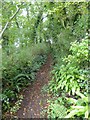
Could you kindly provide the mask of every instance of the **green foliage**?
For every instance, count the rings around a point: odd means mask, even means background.
[[[23,96],[21,94],[18,98],[17,102],[15,104],[10,110],[10,112],[11,114],[17,112],[17,110],[19,110],[21,103],[23,99]]]
[[[71,48],[70,46],[71,55],[68,55],[68,57],[65,57],[63,60],[64,64],[60,67],[59,66],[54,68],[53,72],[52,70],[53,78],[52,78],[54,82],[55,80],[55,84],[54,88],[57,92],[60,89],[65,90],[65,91],[70,93],[68,94],[72,94],[74,95],[76,90],[79,89],[80,91],[80,88],[85,89],[87,88],[87,78],[88,72],[86,68],[87,68],[88,58],[88,40],[86,39],[87,40],[83,39],[81,43],[75,41],[74,43],[73,41]],[[52,85],[53,87],[53,84]]]
[[[49,106],[47,111],[48,115],[48,118],[57,118],[55,119],[64,118],[67,114],[67,108],[63,105],[65,104],[63,104],[65,100],[61,98],[59,98],[55,100],[48,101],[50,105]]]
[[[84,37],[86,32],[88,31],[86,31],[88,28],[88,12],[85,13],[87,14],[85,14],[78,18],[78,19],[75,23],[75,24],[74,28],[73,33],[77,38],[78,39],[79,39]]]
[[[68,115],[64,117],[67,118],[73,118],[75,116],[80,117],[78,116],[82,116],[84,118],[90,118],[88,106],[88,97],[83,95],[83,94],[78,91],[76,94],[78,94],[76,95],[81,97],[78,99],[79,100],[72,98],[66,98],[68,103],[72,104],[71,105],[67,112],[68,112]]]
[[[72,32],[70,28],[66,28],[68,29],[61,29],[60,34],[57,35],[57,42],[54,43],[52,49],[53,47],[53,51],[55,62],[57,62],[57,64],[61,65],[62,63],[62,58],[68,54],[69,54],[70,43],[74,41],[75,39],[75,37],[70,35],[72,35]]]
[[[50,92],[54,93],[54,95],[58,96],[56,97],[61,96],[61,98],[63,98],[63,95],[60,94],[63,92],[65,94],[69,93],[68,94],[69,98],[65,95],[66,97],[64,97],[67,100],[62,102],[65,102],[63,103],[59,103],[58,107],[53,102],[53,106],[51,103],[48,109],[52,108],[51,109],[49,112],[49,115],[57,117],[55,112],[53,111],[55,110],[54,106],[57,107],[57,110],[59,110],[59,104],[60,106],[64,105],[64,108],[67,105],[66,116],[64,116],[65,118],[82,117],[88,118],[89,114],[88,111],[88,97],[87,85],[88,67],[88,40],[86,36],[81,42],[77,42],[77,41],[71,43],[70,52],[70,53],[67,57],[63,58],[63,64],[60,66],[57,64],[54,68],[51,73],[52,73],[52,80],[49,85]],[[59,98],[56,98],[56,102],[58,99]],[[73,96],[74,98],[71,97]],[[66,102],[66,105],[65,104]]]
[[[87,69],[88,55],[88,40],[85,37],[88,29],[88,2],[33,2],[35,3],[29,2],[23,2],[22,6],[20,2],[13,1],[9,2],[2,1],[2,30],[6,26],[8,22],[17,10],[17,8],[21,7],[20,10],[14,17],[4,31],[2,38],[2,44],[3,50],[2,57],[3,55],[2,62],[2,67],[1,65],[3,71],[2,76],[3,83],[2,85],[3,89],[2,98],[2,105],[3,111],[7,111],[13,106],[10,102],[17,101],[18,97],[18,92],[27,85],[31,83],[35,78],[35,74],[39,69],[41,65],[45,62],[47,53],[50,51],[52,52],[54,60],[55,66],[52,72],[52,80],[49,87],[51,92],[54,92],[55,95],[58,96],[63,92],[67,92],[71,95],[74,95],[75,99],[79,98],[76,94],[76,98],[75,95],[77,90],[81,91],[87,98],[87,77],[88,73]],[[55,118],[64,117],[66,114],[66,108],[64,104],[56,101],[50,105],[48,112],[50,118],[54,117]],[[15,111],[17,109],[12,108],[12,111]],[[47,44],[46,42],[50,43],[51,40],[52,44]],[[69,46],[71,42],[71,47]],[[78,115],[77,113],[73,115]],[[15,106],[18,108],[18,105]],[[50,45],[51,50],[49,48]],[[84,40],[81,39],[84,38]],[[0,50],[1,52],[1,47]]]
[[[18,91],[19,93],[21,89],[32,82],[34,79],[35,81],[35,74],[37,71],[46,60],[46,56],[48,52],[48,48],[45,43],[41,43],[39,44],[33,45],[33,46],[29,48],[28,46],[28,48],[26,47],[22,48],[22,51],[19,50],[19,48],[16,52],[15,50],[10,52],[10,55],[7,55],[4,50],[3,53],[3,76],[2,74],[3,80],[3,90],[2,94],[4,95],[4,98],[2,98],[2,103],[3,101],[2,108],[3,106],[3,111],[5,111],[9,110],[12,106],[11,102],[14,101],[16,101],[18,98]],[[7,62],[6,60],[7,58]]]
[[[49,10],[50,18],[49,16],[50,21],[49,25],[51,30],[50,33],[50,37],[51,35],[53,36],[49,38],[51,38],[53,42],[52,46],[54,59],[55,61],[55,63],[59,64],[61,66],[63,63],[62,58],[63,58],[69,54],[70,53],[69,48],[70,50],[70,43],[76,41],[74,40],[78,40],[80,43],[80,40],[86,36],[86,34],[88,27],[88,10],[87,8],[88,4],[86,3],[69,2],[64,2],[66,3],[59,2],[61,3],[55,3],[54,5],[55,7],[53,9]],[[55,28],[57,29],[54,29]]]

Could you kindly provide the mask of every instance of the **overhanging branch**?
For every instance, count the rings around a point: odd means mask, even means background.
[[[17,9],[17,10],[10,18],[4,27],[1,33],[0,34],[0,38],[1,40],[2,36],[7,28],[9,24],[12,20],[17,14],[20,10],[21,8],[21,6]],[[22,4],[21,5],[23,4],[23,1]]]

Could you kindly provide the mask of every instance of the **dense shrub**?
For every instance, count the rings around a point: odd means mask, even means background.
[[[18,98],[18,91],[19,93],[21,89],[32,82],[34,79],[35,81],[35,74],[42,64],[45,62],[47,53],[48,53],[48,49],[49,50],[46,44],[44,43],[40,43],[38,44],[33,45],[29,48],[30,47],[23,47],[21,50],[21,48],[19,49],[18,47],[17,52],[15,48],[13,48],[12,52],[11,50],[8,56],[4,50],[3,53],[3,64],[2,68],[3,68],[2,80],[3,84],[2,85],[3,89],[2,94],[2,105],[3,111],[11,110],[10,109],[12,106],[14,100],[15,102]]]
[[[56,61],[54,62],[60,65],[62,65],[62,58],[69,54],[70,52],[69,53],[70,43],[74,41],[75,41],[75,37],[73,35],[71,28],[67,28],[65,29],[61,29],[60,34],[57,35],[57,42],[56,42],[52,45],[54,60]]]
[[[67,103],[67,107],[65,108],[69,108],[66,111],[68,115],[67,114],[66,118],[79,117],[88,117],[88,98],[88,90],[87,86],[88,74],[88,40],[86,35],[86,38],[81,41],[82,42],[78,42],[76,41],[71,43],[70,52],[71,52],[68,56],[63,58],[63,63],[60,67],[58,64],[55,66],[53,71],[52,72],[52,76],[53,74],[52,80],[49,87],[50,91],[54,93],[59,97],[60,95],[63,98],[62,92],[65,93],[64,99],[66,99],[65,103],[63,104],[62,103],[58,103],[57,111],[60,109],[59,105],[61,106],[62,104],[65,107]],[[52,115],[52,111],[56,110],[53,108],[57,106],[57,105],[54,101],[53,105],[51,104],[48,109],[49,113],[49,117],[53,117]],[[58,115],[57,117],[57,115],[53,113],[56,118],[58,117],[58,118],[62,116]],[[66,97],[68,96],[72,98],[71,99],[72,101],[67,101],[71,98]],[[73,101],[76,101],[78,102],[72,104]],[[55,106],[51,108],[51,106]],[[80,98],[81,96],[81,100]],[[85,102],[85,104],[83,103]],[[56,99],[57,101],[57,98]],[[83,101],[84,99],[84,102]]]

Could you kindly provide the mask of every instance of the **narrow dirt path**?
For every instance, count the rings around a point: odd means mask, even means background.
[[[46,101],[48,101],[46,100],[50,98],[51,97],[47,94],[43,94],[41,91],[43,86],[48,84],[48,83],[50,79],[50,74],[52,62],[51,55],[48,55],[47,61],[46,62],[37,73],[35,82],[33,82],[33,84],[29,86],[25,89],[23,94],[24,96],[24,98],[21,105],[21,108],[18,110],[17,115],[18,118],[42,118],[40,114],[42,111],[42,110],[46,109],[48,105]]]

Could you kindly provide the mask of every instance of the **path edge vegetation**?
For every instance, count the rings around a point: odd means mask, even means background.
[[[2,94],[0,94],[0,98],[2,102],[2,112],[3,114],[8,111],[12,108],[14,102],[18,100],[18,93],[29,83],[35,81],[35,74],[40,67],[45,61],[48,53],[51,52],[53,57],[53,71],[51,71],[52,79],[49,85],[49,92],[53,94],[53,99],[50,104],[47,111],[49,118],[57,118],[55,119],[64,118],[75,118],[75,119],[79,117],[81,119],[90,117],[88,101],[88,90],[87,86],[88,82],[87,77],[89,73],[88,63],[90,58],[88,56],[89,52],[88,47],[90,37],[89,36],[90,32],[89,28],[90,24],[89,19],[90,15],[89,12],[90,6],[90,2],[43,2],[45,3],[35,1],[35,3],[21,2],[21,3],[13,1],[10,2],[2,1],[2,30],[0,36],[1,40],[0,45],[0,51],[2,46],[3,51],[2,52],[2,63],[1,67],[2,71]],[[23,11],[26,11],[26,16],[22,15]],[[62,110],[64,112],[59,112]]]

